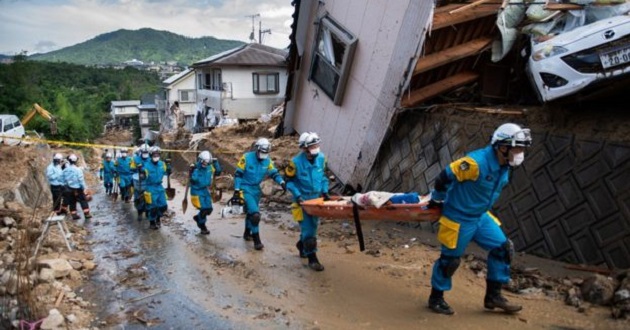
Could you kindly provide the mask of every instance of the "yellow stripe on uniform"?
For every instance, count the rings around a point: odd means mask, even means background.
[[[470,180],[475,181],[479,176],[479,169],[478,165],[474,159],[470,157],[464,157],[455,161],[450,164],[450,168],[453,173],[459,182]]]
[[[487,213],[495,223],[499,226],[503,225],[502,224],[500,220],[489,211],[487,211]]]
[[[296,168],[294,162],[291,160],[288,165],[285,169],[285,175],[288,177],[295,177],[296,173]]]
[[[242,170],[245,170],[246,166],[246,164],[245,155],[243,155],[240,159],[238,163],[237,162],[237,167]]]

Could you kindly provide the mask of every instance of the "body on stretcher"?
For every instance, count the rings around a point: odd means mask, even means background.
[[[392,200],[402,202],[410,200],[407,196],[402,196],[398,194],[375,192],[370,192],[365,194],[356,194],[351,197],[338,197],[328,201],[324,201],[323,198],[308,200],[302,203],[302,207],[307,214],[324,218],[337,219],[352,219],[354,204],[356,203],[358,210],[360,220],[383,220],[406,221],[437,221],[440,216],[440,210],[426,208],[430,199],[430,195],[423,196],[419,196],[417,203],[392,203]],[[380,193],[372,196],[365,196],[371,193]]]

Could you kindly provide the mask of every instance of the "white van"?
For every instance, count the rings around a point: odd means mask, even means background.
[[[0,143],[10,145],[15,145],[20,144],[21,140],[7,138],[7,136],[13,137],[17,137],[22,138],[25,134],[25,130],[19,119],[16,115],[6,114],[0,114]]]

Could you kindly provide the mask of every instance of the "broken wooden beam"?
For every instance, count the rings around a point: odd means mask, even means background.
[[[436,11],[433,17],[432,31],[434,31],[442,28],[459,24],[493,15],[496,16],[501,4],[502,3],[488,3],[482,6],[473,7],[468,10],[457,12],[451,14],[447,11],[442,11],[438,12]]]
[[[415,106],[425,101],[435,97],[441,94],[456,88],[470,83],[475,81],[479,78],[479,74],[471,71],[464,71],[448,77],[444,79],[416,90],[411,91],[409,95],[401,100],[401,105],[403,108],[407,108]]]
[[[453,14],[470,9],[478,6],[482,4],[490,2],[490,0],[478,0],[476,1],[475,1],[466,5],[464,5],[456,9],[449,11],[449,14]]]
[[[431,54],[419,59],[413,72],[413,76],[418,74],[458,60],[470,56],[477,54],[489,47],[493,40],[491,37],[482,37],[459,45]]]

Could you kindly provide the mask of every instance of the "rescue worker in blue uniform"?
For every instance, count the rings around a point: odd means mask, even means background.
[[[160,159],[160,148],[156,146],[151,148],[151,159],[143,166],[143,170],[140,173],[140,180],[144,180],[146,184],[146,188],[144,194],[147,212],[147,217],[150,223],[150,229],[158,229],[161,227],[161,223],[160,219],[167,209],[167,199],[165,190],[163,186],[163,179],[165,175],[170,175],[171,171],[169,161],[165,162]]]
[[[74,220],[77,220],[81,218],[77,215],[76,207],[76,203],[79,202],[82,208],[85,218],[87,219],[91,218],[90,209],[85,194],[86,183],[85,183],[83,171],[76,164],[79,158],[74,154],[70,154],[67,158],[68,164],[63,171],[63,177],[66,188],[65,189],[63,206],[65,210],[69,206],[71,215]]]
[[[499,197],[502,190],[509,182],[512,169],[523,162],[525,149],[531,145],[531,136],[529,130],[512,123],[507,123],[498,127],[493,134],[490,145],[471,152],[464,157],[453,162],[441,172],[435,181],[435,186],[429,206],[441,208],[442,214],[439,220],[438,240],[441,244],[441,255],[434,265],[431,281],[432,289],[428,304],[429,308],[437,313],[450,315],[455,312],[444,299],[444,292],[452,289],[452,276],[458,268],[466,248],[471,240],[489,252],[487,260],[487,287],[483,305],[487,309],[499,308],[508,313],[515,313],[523,308],[518,305],[510,304],[501,293],[502,285],[510,281],[510,267],[514,251],[513,244],[502,231],[499,219],[489,211]]]
[[[100,167],[99,175],[99,179],[103,181],[107,196],[112,194],[114,181],[115,164],[112,160],[112,153],[107,153],[104,160],[102,160]]]
[[[61,153],[56,153],[53,157],[53,161],[49,164],[46,170],[46,176],[49,183],[52,195],[53,207],[53,211],[58,215],[62,213],[62,208],[61,208],[64,190],[63,168],[63,157]]]
[[[207,217],[213,212],[212,197],[210,191],[214,177],[220,175],[222,169],[217,159],[213,159],[210,151],[202,151],[199,155],[197,164],[191,164],[189,171],[190,179],[190,185],[191,201],[194,207],[198,209],[199,213],[193,217],[202,235],[208,235],[210,233],[206,226]]]
[[[270,177],[286,191],[286,183],[275,167],[273,162],[269,157],[271,149],[271,144],[267,138],[260,138],[255,144],[255,150],[245,153],[238,162],[235,173],[233,204],[242,198],[244,201],[244,208],[246,212],[245,227],[243,238],[248,241],[253,239],[255,250],[262,250],[264,246],[260,238],[260,232],[259,225],[261,220],[261,216],[259,208],[259,202],[262,195],[260,184],[266,177]]]
[[[133,185],[134,195],[134,205],[138,213],[137,216],[137,220],[140,221],[142,220],[142,215],[147,212],[146,205],[144,197],[144,193],[146,185],[146,179],[141,179],[140,175],[139,175],[142,171],[144,166],[150,161],[150,152],[148,144],[142,144],[138,149],[137,154],[133,158],[130,165],[131,171],[135,174],[132,174]]]
[[[320,150],[320,137],[315,133],[310,133],[306,132],[301,135],[299,141],[299,147],[303,150],[299,154],[292,159],[285,171],[287,184],[287,188],[293,195],[292,213],[295,220],[299,222],[301,231],[299,240],[296,245],[301,258],[308,258],[308,267],[316,271],[323,271],[324,267],[319,261],[316,254],[317,250],[317,232],[319,224],[319,218],[308,214],[303,211],[301,204],[303,201],[321,197],[325,200],[329,200],[328,188],[329,182],[326,173],[326,159],[324,155]]]
[[[115,163],[115,174],[118,178],[121,195],[122,200],[126,203],[130,202],[131,197],[132,177],[133,171],[131,167],[132,163],[132,159],[128,155],[128,151],[126,148],[122,148],[120,158],[117,159]]]

